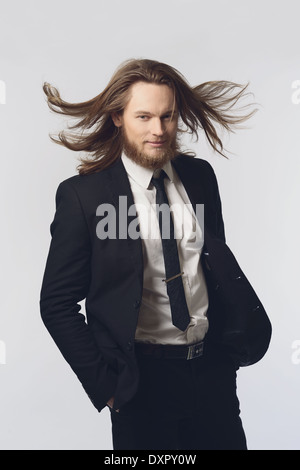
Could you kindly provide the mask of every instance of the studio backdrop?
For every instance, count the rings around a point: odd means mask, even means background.
[[[70,102],[86,101],[100,93],[119,64],[128,58],[150,58],[167,63],[180,71],[193,86],[211,80],[227,80],[248,85],[259,110],[247,123],[245,128],[223,137],[228,160],[213,152],[202,133],[197,143],[184,136],[183,145],[211,163],[217,176],[222,200],[227,241],[266,309],[273,325],[273,336],[269,351],[258,364],[240,369],[238,375],[238,392],[249,450],[300,450],[299,424],[300,420],[299,394],[300,389],[299,248],[300,230],[299,213],[300,191],[300,96],[299,1],[181,0],[88,0],[84,2],[77,0],[0,0],[0,76],[1,232],[0,394],[0,448],[4,450],[83,450],[112,449],[110,416],[106,408],[100,415],[90,402],[73,372],[64,360],[41,321],[39,307],[40,288],[50,241],[50,227],[55,211],[55,195],[58,183],[76,174],[80,155],[52,143],[47,135],[65,129],[68,122],[48,109],[42,89],[43,82],[47,81],[58,88],[63,98]]]

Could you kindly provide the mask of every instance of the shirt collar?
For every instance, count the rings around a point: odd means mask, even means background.
[[[135,162],[125,155],[123,151],[121,158],[127,173],[135,182],[146,189],[148,190],[153,174],[156,178],[160,172],[160,169],[154,171],[150,169],[143,167]],[[174,178],[173,174],[173,170],[170,160],[161,168],[165,171],[171,182],[173,182]]]

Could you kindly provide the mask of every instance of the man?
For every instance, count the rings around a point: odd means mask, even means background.
[[[93,99],[84,103],[71,104],[62,100],[57,90],[46,83],[44,88],[51,110],[80,119],[73,128],[81,129],[80,135],[60,133],[57,142],[73,150],[89,152],[92,156],[81,161],[79,173],[60,184],[56,196],[56,213],[51,228],[52,239],[41,291],[41,312],[44,323],[98,411],[110,406],[114,449],[228,449],[247,450],[236,391],[236,372],[238,368],[259,361],[268,349],[271,333],[271,326],[263,307],[226,244],[218,186],[209,162],[180,153],[179,135],[185,125],[194,135],[202,128],[212,147],[223,155],[222,143],[214,127],[214,122],[228,130],[252,115],[234,116],[230,110],[247,88],[230,82],[210,82],[191,88],[178,71],[168,65],[144,59],[128,61],[118,69],[103,92]],[[80,312],[79,302],[86,298],[86,319]],[[204,205],[204,224],[199,210]]]

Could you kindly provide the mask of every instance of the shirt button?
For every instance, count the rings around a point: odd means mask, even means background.
[[[128,341],[127,346],[126,350],[127,349],[129,351],[133,350],[132,349],[132,342],[130,341]]]
[[[140,302],[141,301],[137,300],[134,302],[134,308],[137,308],[135,309],[139,308],[140,304]]]

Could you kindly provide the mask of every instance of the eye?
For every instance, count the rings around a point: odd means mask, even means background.
[[[141,115],[137,117],[142,120],[147,120],[148,118],[149,117],[145,115]]]

